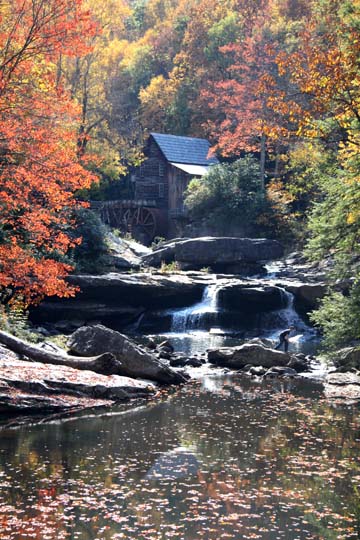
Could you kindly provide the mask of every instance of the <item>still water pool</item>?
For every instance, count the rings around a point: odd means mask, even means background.
[[[112,410],[100,411],[15,428],[3,427],[0,432],[0,539],[5,540],[172,540],[250,540],[325,540],[358,539],[360,532],[359,486],[360,482],[360,415],[358,406],[329,405],[322,396],[320,386],[310,381],[270,382],[259,384],[236,375],[207,375],[203,379],[171,392],[163,394],[159,401],[125,405]]]

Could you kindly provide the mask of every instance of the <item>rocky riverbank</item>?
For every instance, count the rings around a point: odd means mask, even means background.
[[[316,358],[300,354],[291,354],[275,350],[267,340],[253,340],[240,346],[211,349],[201,355],[187,356],[175,351],[170,341],[157,344],[150,339],[145,346],[141,346],[120,333],[100,325],[82,327],[69,337],[67,358],[73,358],[75,366],[79,358],[100,358],[102,354],[111,354],[116,362],[116,373],[104,374],[86,369],[79,369],[61,364],[61,359],[66,353],[58,353],[59,361],[55,363],[31,361],[24,354],[20,355],[0,345],[0,414],[3,420],[5,415],[48,414],[71,412],[86,408],[110,406],[122,401],[137,398],[155,398],[160,385],[185,383],[190,379],[189,370],[194,374],[194,368],[202,368],[205,364],[210,369],[224,369],[241,373],[246,377],[265,378],[294,378],[306,373],[309,378]],[[338,356],[337,368],[341,371],[330,372],[323,381],[325,398],[348,401],[360,401],[359,349],[347,349]],[[50,347],[46,345],[40,349],[45,356]],[[28,355],[35,348],[31,344]],[[49,358],[57,356],[50,352]]]
[[[229,313],[233,313],[233,319],[240,321],[242,313],[251,314],[265,313],[285,308],[288,301],[285,293],[291,293],[294,298],[294,307],[301,313],[307,313],[313,309],[326,292],[327,284],[322,282],[303,283],[296,278],[280,277],[274,279],[264,278],[246,278],[235,275],[213,274],[202,272],[175,272],[167,275],[156,271],[128,274],[112,273],[99,276],[83,275],[71,276],[71,282],[82,289],[75,299],[48,300],[44,302],[30,314],[34,324],[47,327],[52,324],[62,331],[70,331],[85,324],[101,322],[110,327],[125,330],[141,317],[143,323],[151,327],[151,322],[162,320],[162,329],[166,329],[168,310],[189,306],[201,301],[206,288],[215,285],[217,289],[218,308],[224,312],[224,325],[229,320]]]
[[[264,263],[282,254],[282,248],[277,242],[261,239],[201,238],[173,241],[150,253],[114,240],[113,249],[118,269],[132,269],[132,273],[116,272],[95,276],[87,275],[72,276],[68,279],[82,290],[75,299],[47,301],[31,314],[41,334],[48,336],[59,331],[68,334],[76,330],[68,339],[68,352],[58,350],[50,355],[49,345],[43,345],[41,355],[33,345],[18,346],[12,342],[5,342],[18,356],[3,348],[0,355],[0,412],[73,410],[88,407],[110,405],[121,400],[155,395],[157,385],[186,383],[190,376],[185,372],[204,366],[241,371],[245,376],[264,377],[296,377],[304,371],[311,372],[313,359],[303,354],[290,354],[273,350],[271,341],[257,340],[233,347],[220,347],[201,354],[185,354],[174,350],[171,340],[158,344],[149,339],[139,343],[114,329],[126,330],[131,324],[137,323],[139,332],[160,322],[168,331],[175,311],[201,302],[208,290],[216,291],[216,307],[205,313],[202,304],[200,310],[210,329],[214,325],[238,325],[235,330],[252,327],[260,322],[264,330],[266,323],[279,327],[287,322],[278,315],[290,305],[305,315],[314,308],[327,291],[326,267],[310,266],[298,253],[270,265],[265,276]],[[331,398],[360,397],[359,371],[360,364],[354,351],[340,355],[336,367],[347,374],[330,373],[325,383],[325,395]],[[150,264],[157,266],[173,263],[183,268],[196,268],[208,264],[207,271],[192,270],[171,272],[161,269],[134,270]],[[210,273],[211,269],[224,271],[237,273]],[[124,263],[128,258],[130,267]]]

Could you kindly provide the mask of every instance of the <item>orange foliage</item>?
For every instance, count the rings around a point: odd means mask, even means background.
[[[207,102],[209,107],[216,113],[214,120],[208,123],[212,135],[217,141],[216,148],[225,156],[239,156],[243,151],[250,152],[260,152],[262,138],[266,135],[271,135],[275,138],[280,138],[283,134],[283,130],[279,115],[274,114],[268,105],[269,91],[265,92],[262,82],[265,78],[274,84],[278,84],[269,76],[272,72],[277,48],[276,44],[271,45],[266,34],[267,24],[270,17],[269,6],[264,3],[255,18],[255,14],[244,28],[245,35],[236,43],[221,48],[222,53],[229,58],[230,64],[226,71],[226,76],[215,82],[209,81],[209,90],[203,90],[202,95]]]
[[[69,234],[71,223],[69,215],[75,204],[74,194],[77,189],[90,186],[96,178],[85,170],[77,158],[76,135],[77,110],[64,90],[57,85],[55,63],[59,55],[85,54],[89,49],[87,40],[96,30],[88,12],[83,9],[81,0],[15,0],[0,9],[2,20],[2,30],[0,34],[0,260],[0,291],[8,288],[27,305],[38,301],[46,295],[68,296],[74,293],[74,289],[68,286],[64,280],[71,267],[56,260],[78,241]]]
[[[326,30],[319,30],[318,23],[310,22],[299,36],[299,48],[291,53],[283,51],[276,56],[276,63],[280,75],[289,74],[292,92],[281,92],[270,78],[262,80],[263,88],[269,90],[268,106],[277,113],[287,117],[293,122],[289,126],[289,135],[303,136],[311,138],[328,137],[332,130],[342,130],[344,139],[350,141],[355,137],[360,116],[359,101],[359,93],[360,77],[358,64],[360,52],[360,35],[356,21],[340,21],[336,15],[330,13],[323,22]],[[337,140],[342,132],[337,131]],[[355,120],[357,125],[351,124]],[[326,120],[331,119],[331,124]]]

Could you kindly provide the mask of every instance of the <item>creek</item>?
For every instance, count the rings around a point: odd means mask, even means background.
[[[6,540],[229,540],[350,540],[360,538],[360,516],[358,489],[360,478],[359,442],[360,419],[358,406],[332,405],[323,399],[321,382],[311,378],[259,381],[237,374],[224,374],[222,370],[206,366],[191,371],[195,378],[188,386],[162,391],[160,399],[119,405],[109,410],[88,411],[69,416],[44,418],[39,422],[3,427],[0,432],[0,538]],[[178,351],[199,354],[210,347],[242,343],[245,333],[221,325],[221,309],[218,303],[219,284],[210,284],[205,290],[202,300],[190,307],[170,310],[171,328],[167,333],[154,333],[156,339],[169,338]],[[292,295],[283,290],[284,305],[274,313],[262,315],[258,326],[247,332],[249,336],[266,337],[275,341],[280,329],[294,322],[298,331],[289,345],[293,351],[313,352],[319,343],[313,331],[294,310]]]
[[[0,448],[0,538],[8,540],[165,540],[169,539],[188,540],[248,540],[349,540],[358,538],[360,518],[358,492],[360,476],[359,445],[359,411],[357,407],[331,406],[322,398],[320,385],[310,381],[294,380],[286,382],[270,381],[260,384],[237,375],[223,375],[214,373],[176,391],[164,394],[161,402],[119,406],[108,412],[80,415],[1,431]]]
[[[273,265],[269,269],[269,273],[264,280],[248,280],[249,286],[253,283],[258,287],[262,282],[264,286],[276,286],[282,298],[281,308],[262,312],[250,308],[248,312],[236,312],[222,308],[219,301],[221,290],[229,285],[230,280],[223,277],[219,279],[215,274],[211,279],[210,283],[205,287],[201,301],[186,307],[165,310],[157,314],[152,330],[146,333],[158,342],[166,339],[170,340],[176,350],[187,355],[201,354],[210,348],[239,345],[252,338],[264,338],[276,343],[280,332],[293,324],[296,329],[290,339],[289,351],[296,353],[315,354],[319,348],[320,342],[319,337],[316,332],[298,313],[294,307],[294,295],[277,284],[278,279],[277,266]],[[161,322],[166,319],[170,319],[169,330],[156,332],[157,320]],[[142,317],[139,325],[133,329],[135,336],[140,337]]]

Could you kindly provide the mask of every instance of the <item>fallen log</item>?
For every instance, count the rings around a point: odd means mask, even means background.
[[[64,350],[64,354],[53,353],[22,340],[4,331],[0,331],[0,342],[14,352],[31,360],[47,364],[57,365],[61,365],[80,370],[89,370],[104,375],[122,374],[122,363],[112,355],[114,354],[107,352],[96,356],[82,357],[69,356]]]

